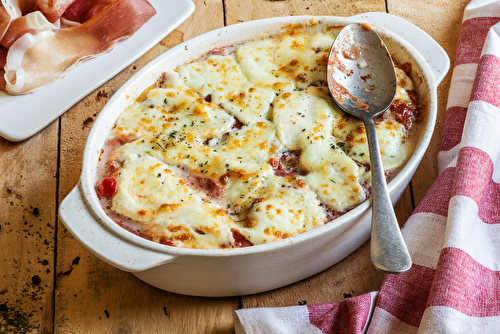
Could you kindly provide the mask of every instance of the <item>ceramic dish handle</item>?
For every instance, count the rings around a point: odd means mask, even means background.
[[[76,239],[92,253],[104,261],[124,271],[135,272],[143,271],[170,261],[176,258],[174,256],[157,252],[136,246],[121,239],[109,232],[107,228],[99,223],[95,223],[96,219],[88,209],[83,199],[79,186],[76,186],[62,202],[59,210],[59,214],[64,224]]]
[[[413,46],[427,62],[434,76],[436,83],[436,87],[441,82],[447,73],[450,67],[450,61],[448,55],[440,45],[431,37],[421,29],[409,22],[397,16],[382,12],[369,12],[353,16],[352,18],[374,24],[390,31],[401,37]]]

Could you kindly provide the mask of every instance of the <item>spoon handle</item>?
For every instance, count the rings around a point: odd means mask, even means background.
[[[409,270],[412,264],[411,258],[403,239],[394,211],[388,190],[384,173],[375,126],[373,119],[370,117],[364,120],[370,152],[371,171],[372,181],[372,212],[371,247],[371,261],[376,268],[384,272],[391,273],[402,273]]]

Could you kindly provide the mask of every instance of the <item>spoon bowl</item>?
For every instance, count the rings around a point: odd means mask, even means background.
[[[344,110],[361,118],[375,116],[389,108],[393,101],[397,87],[397,81],[393,62],[385,45],[376,32],[367,24],[351,24],[343,28],[336,38],[329,55],[328,70],[328,83],[333,96]]]
[[[340,31],[332,46],[328,60],[327,71],[328,85],[332,96],[341,109],[363,121],[368,141],[372,182],[372,218],[371,241],[371,261],[376,268],[386,273],[402,273],[410,269],[412,262],[401,233],[390,198],[387,186],[379,148],[374,118],[389,108],[393,101],[396,93],[397,83],[394,65],[390,55],[384,43],[370,25],[357,23],[348,25]]]

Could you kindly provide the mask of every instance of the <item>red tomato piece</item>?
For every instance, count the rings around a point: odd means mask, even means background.
[[[113,175],[112,177],[106,177],[104,178],[98,183],[97,188],[98,193],[100,197],[109,198],[111,198],[116,194],[117,190],[117,184],[116,179]]]

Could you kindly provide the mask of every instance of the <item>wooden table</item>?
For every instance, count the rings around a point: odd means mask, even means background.
[[[159,290],[144,283],[132,275],[113,268],[92,255],[70,235],[58,218],[57,211],[61,201],[77,183],[81,168],[82,153],[87,135],[94,120],[105,103],[124,82],[149,61],[175,45],[200,34],[225,25],[269,17],[307,14],[316,15],[349,16],[368,11],[388,12],[399,16],[417,25],[433,37],[447,52],[453,64],[463,10],[469,0],[424,1],[402,0],[194,0],[197,9],[189,19],[142,57],[111,80],[93,92],[38,134],[23,142],[14,143],[0,138],[0,333],[9,322],[8,332],[20,332],[22,325],[33,333],[233,333],[233,313],[238,308],[287,306],[305,302],[309,304],[336,301],[379,289],[384,276],[371,267],[368,242],[343,261],[319,274],[287,287],[255,295],[227,298],[199,298],[179,295]],[[450,79],[449,73],[439,88],[439,113],[435,134],[427,153],[408,188],[396,208],[399,220],[404,223],[437,176],[437,156]]]

